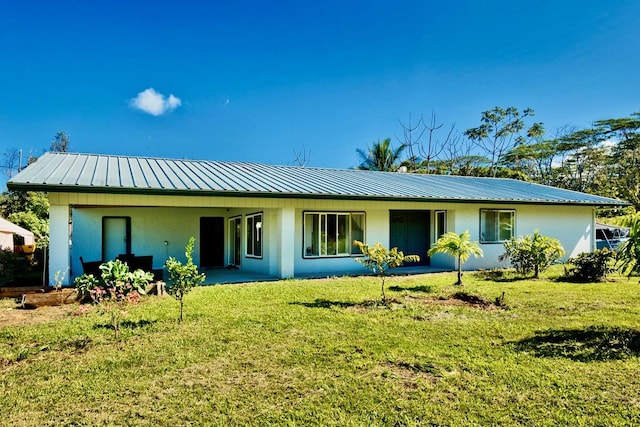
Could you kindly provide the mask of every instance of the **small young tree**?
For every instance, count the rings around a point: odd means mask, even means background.
[[[420,260],[419,255],[405,255],[396,248],[388,249],[381,244],[376,242],[372,247],[357,240],[353,242],[360,250],[364,256],[363,258],[356,258],[355,260],[370,270],[376,275],[381,277],[382,302],[386,304],[385,283],[386,275],[389,269],[400,267],[406,262],[416,262]]]
[[[459,235],[454,232],[449,232],[441,236],[431,249],[427,252],[429,256],[439,253],[443,253],[455,257],[457,261],[457,268],[458,268],[456,285],[463,285],[462,280],[462,264],[468,260],[472,254],[475,257],[483,256],[483,252],[478,243],[470,240],[470,232],[467,230]]]
[[[541,235],[537,230],[533,235],[528,235],[517,238],[514,237],[504,243],[505,253],[499,256],[499,261],[503,261],[509,259],[519,274],[533,274],[535,279],[539,277],[539,272],[543,271],[563,256],[565,252],[559,240],[551,237]]]
[[[192,260],[192,255],[195,239],[191,236],[185,248],[185,256],[187,261],[185,265],[171,256],[166,262],[164,266],[168,269],[170,283],[167,286],[167,292],[180,302],[180,314],[179,321],[182,322],[183,318],[183,300],[185,295],[195,286],[202,284],[206,278],[205,274],[199,272],[197,267]]]

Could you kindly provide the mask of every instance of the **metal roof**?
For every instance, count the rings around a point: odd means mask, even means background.
[[[598,206],[624,206],[629,204],[619,200],[510,179],[380,172],[354,170],[271,165],[241,162],[203,161],[71,153],[46,153],[7,183],[8,188],[54,192],[90,192],[109,193],[164,194],[317,198],[373,200],[441,201],[571,204]]]

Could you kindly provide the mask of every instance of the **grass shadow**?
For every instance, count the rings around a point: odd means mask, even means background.
[[[483,270],[471,273],[476,277],[483,280],[504,283],[515,282],[519,281],[530,280],[530,277],[524,277],[516,274],[514,270],[504,269],[496,269],[492,270]]]
[[[336,307],[339,308],[373,309],[389,309],[398,305],[402,305],[402,301],[392,298],[387,298],[386,302],[380,299],[374,300],[367,300],[360,302],[338,301],[334,301],[323,299],[317,299],[312,302],[289,302],[290,305],[299,305],[311,308],[321,308],[328,309]]]
[[[531,352],[538,357],[560,357],[583,362],[588,362],[612,360],[620,360],[635,356],[640,356],[640,330],[601,326],[594,326],[584,329],[549,330],[536,332],[535,336],[512,343],[517,350]]]
[[[586,284],[604,284],[612,281],[606,277],[600,278],[581,278],[575,277],[568,275],[563,275],[556,278],[548,279],[558,283],[563,283]]]
[[[334,301],[323,299],[317,299],[312,302],[298,302],[300,301],[293,302],[289,302],[290,305],[299,305],[304,306],[310,308],[334,308],[332,307],[347,308],[357,306],[361,304],[355,302],[341,301]]]
[[[155,320],[152,321],[144,319],[135,321],[127,320],[122,321],[119,325],[120,329],[127,329],[132,330],[140,328],[148,327],[158,322]],[[94,329],[106,329],[113,330],[113,325],[109,323],[100,323],[94,325]]]
[[[399,292],[405,291],[412,292],[431,293],[433,290],[432,286],[428,285],[418,285],[416,286],[392,286],[388,288],[390,291]]]

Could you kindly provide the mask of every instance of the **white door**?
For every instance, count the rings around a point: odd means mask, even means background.
[[[126,217],[103,217],[102,259],[104,262],[113,260],[120,254],[127,254],[130,248],[128,240],[129,230],[129,223],[130,219]]]

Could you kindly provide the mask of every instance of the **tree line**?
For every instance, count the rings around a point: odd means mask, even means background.
[[[401,133],[394,138],[396,143],[390,138],[374,142],[364,149],[357,150],[360,161],[358,169],[396,172],[404,170],[415,173],[512,178],[609,197],[619,198],[630,202],[636,210],[640,210],[640,113],[633,113],[628,117],[597,120],[591,127],[584,129],[566,127],[556,130],[552,136],[545,129],[543,123],[534,121],[535,111],[529,107],[521,111],[515,107],[496,107],[481,113],[480,125],[458,133],[453,125],[447,128],[438,121],[434,113],[428,120],[421,116],[414,122],[411,116],[404,122],[400,121]]]

